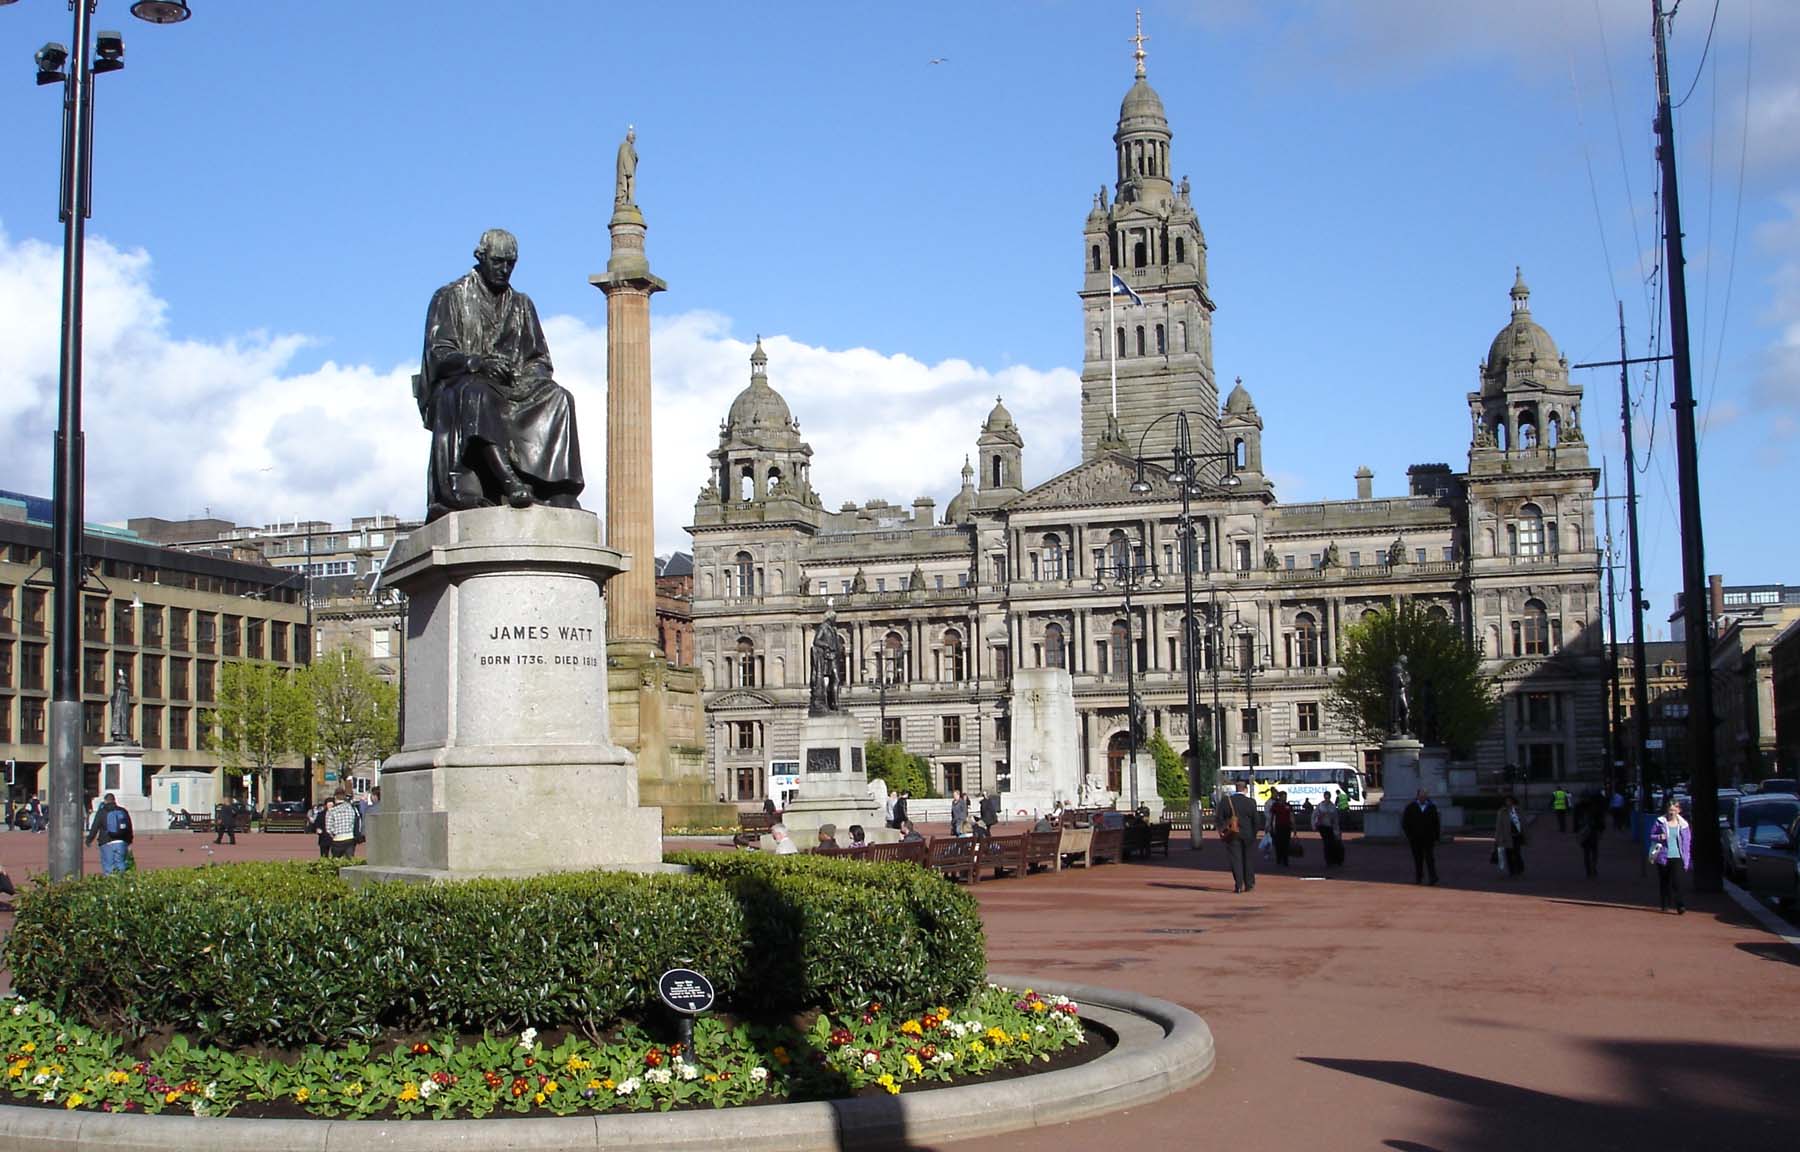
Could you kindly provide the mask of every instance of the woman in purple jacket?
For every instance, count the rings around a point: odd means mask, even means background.
[[[1685,907],[1682,895],[1682,873],[1692,869],[1691,826],[1683,819],[1678,804],[1672,800],[1667,806],[1665,814],[1656,821],[1650,832],[1650,859],[1657,866],[1659,874],[1659,899],[1661,911],[1666,912],[1672,902],[1678,914],[1685,914]]]

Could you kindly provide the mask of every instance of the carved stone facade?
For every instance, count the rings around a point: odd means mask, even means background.
[[[1196,453],[1217,453],[1192,504],[1201,717],[1210,731],[1217,699],[1225,764],[1272,764],[1321,759],[1378,765],[1377,749],[1340,730],[1325,707],[1343,629],[1377,608],[1409,599],[1453,620],[1482,645],[1486,668],[1505,692],[1501,714],[1474,758],[1479,780],[1598,781],[1604,766],[1604,661],[1592,502],[1597,476],[1580,435],[1580,393],[1548,334],[1531,319],[1523,278],[1514,285],[1512,314],[1480,368],[1465,473],[1437,463],[1409,468],[1406,496],[1376,498],[1366,469],[1356,477],[1357,499],[1284,505],[1263,472],[1262,419],[1241,380],[1220,407],[1213,372],[1204,240],[1185,184],[1169,180],[1167,121],[1140,68],[1119,119],[1116,198],[1097,197],[1084,232],[1082,286],[1087,355],[1082,381],[1083,461],[1032,489],[1023,488],[1024,436],[1003,404],[995,403],[941,521],[928,497],[907,508],[878,500],[829,512],[809,482],[813,450],[770,380],[759,342],[748,386],[731,405],[693,521],[695,646],[705,691],[708,760],[719,792],[744,805],[761,801],[771,764],[795,759],[807,699],[809,630],[834,606],[848,653],[845,702],[870,737],[896,740],[931,761],[936,788],[1010,791],[1016,770],[1009,750],[1012,669],[1058,664],[1073,675],[1079,760],[1099,791],[1128,795],[1125,652],[1130,652],[1146,722],[1183,748],[1188,730],[1180,498],[1167,473],[1147,464],[1143,493],[1133,451],[1167,462],[1178,410],[1187,412]],[[1128,565],[1142,571],[1128,617],[1119,590],[1095,591],[1095,571]],[[1144,302],[1113,301],[1112,352],[1118,359],[1116,419],[1105,319],[1113,270]],[[1226,454],[1238,483],[1222,485]]]

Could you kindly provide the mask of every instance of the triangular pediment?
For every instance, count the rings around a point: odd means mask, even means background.
[[[1152,493],[1139,495],[1130,489],[1137,476],[1136,464],[1125,457],[1110,452],[1085,462],[1033,488],[1006,505],[1008,512],[1015,512],[1084,506],[1130,504],[1149,501],[1166,502],[1168,498],[1167,471],[1152,465],[1145,465],[1145,477],[1152,483]]]

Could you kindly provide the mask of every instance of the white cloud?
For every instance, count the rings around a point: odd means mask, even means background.
[[[330,363],[305,371],[295,363],[310,341],[303,334],[255,332],[215,344],[179,339],[171,333],[171,306],[153,291],[151,257],[92,239],[88,248],[84,406],[89,520],[211,514],[247,523],[389,512],[417,516],[422,510],[426,441],[410,391],[411,361],[379,366]],[[783,335],[764,340],[772,384],[783,393],[814,450],[814,483],[829,506],[877,496],[905,503],[925,494],[944,504],[957,488],[960,467],[996,394],[1002,394],[1026,434],[1027,479],[1042,480],[1078,457],[1077,376],[1068,370],[984,369],[956,359],[929,366],[902,354],[818,348]],[[657,315],[653,322],[655,515],[658,552],[690,547],[685,531],[723,415],[748,379],[749,342],[733,337],[728,319],[713,313]],[[0,487],[48,495],[57,397],[60,252],[34,240],[13,241],[0,230],[0,380]],[[589,485],[583,504],[604,511],[606,342],[604,329],[569,316],[551,316],[544,321],[560,381],[575,394]]]

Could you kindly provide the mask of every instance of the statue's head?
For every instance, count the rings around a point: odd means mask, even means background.
[[[489,229],[483,233],[474,252],[477,270],[484,284],[492,291],[498,292],[503,290],[510,284],[510,277],[518,259],[518,243],[514,235],[503,229]]]

